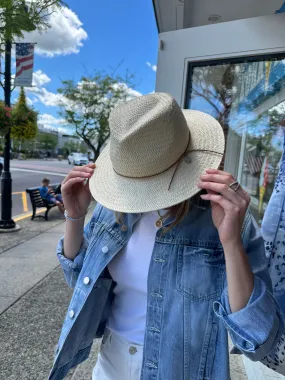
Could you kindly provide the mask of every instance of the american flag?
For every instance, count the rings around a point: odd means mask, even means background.
[[[34,62],[34,44],[28,43],[17,43],[16,46],[16,71],[15,86],[24,86],[28,87],[32,85],[33,68]]]
[[[247,165],[249,170],[252,175],[260,172],[263,164],[264,159],[260,156],[256,156],[255,154],[251,152],[247,152],[245,157],[245,161]]]

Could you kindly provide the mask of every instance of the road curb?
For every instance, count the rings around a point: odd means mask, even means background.
[[[17,216],[13,217],[13,219],[15,222],[19,222],[20,221],[28,218],[32,216],[34,214],[31,212],[27,212],[29,213],[24,213]],[[47,210],[43,208],[44,209],[40,209],[36,211],[36,215],[43,213]]]

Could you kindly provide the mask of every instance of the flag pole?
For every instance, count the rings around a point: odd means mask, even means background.
[[[16,225],[12,218],[12,179],[10,169],[10,161],[11,139],[10,127],[5,137],[4,158],[4,166],[2,175],[1,180],[1,209],[0,230],[4,230],[11,231],[15,229]],[[4,76],[5,80],[4,87],[4,92],[5,106],[11,108],[11,57],[12,45],[11,41],[7,38],[5,45],[5,71]]]

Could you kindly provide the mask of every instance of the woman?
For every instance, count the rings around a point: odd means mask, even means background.
[[[62,330],[50,379],[62,379],[71,367],[75,366],[87,358],[94,338],[104,335],[98,360],[92,375],[93,380],[168,380],[203,379],[220,380],[229,379],[229,362],[227,332],[229,332],[237,351],[252,359],[270,362],[281,341],[284,327],[277,304],[271,294],[263,243],[255,222],[247,210],[250,197],[230,174],[218,170],[224,151],[224,134],[218,122],[209,116],[197,111],[182,110],[170,95],[157,93],[135,99],[117,106],[110,117],[111,140],[98,159],[96,164],[74,169],[61,184],[67,219],[65,237],[59,244],[58,253],[68,284],[75,289]],[[91,220],[83,230],[85,216],[91,200],[91,193],[98,203]]]

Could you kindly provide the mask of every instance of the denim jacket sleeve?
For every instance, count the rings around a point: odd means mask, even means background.
[[[83,265],[83,263],[89,244],[92,235],[95,222],[98,218],[99,213],[101,212],[102,206],[97,203],[95,210],[91,219],[84,229],[84,235],[82,244],[80,249],[74,260],[70,260],[64,256],[64,237],[61,238],[58,244],[57,249],[57,255],[61,266],[63,270],[66,281],[70,288],[74,288]]]
[[[276,355],[279,349],[280,342],[283,338],[284,330],[284,325],[278,304],[272,295],[272,287],[268,269],[268,259],[265,254],[264,242],[257,225],[250,213],[248,212],[245,219],[242,233],[244,248],[247,253],[252,270],[254,274],[254,288],[250,298],[246,307],[236,312],[232,313],[230,308],[227,285],[225,287],[220,300],[214,303],[214,310],[218,317],[222,318],[225,325],[228,330],[237,352],[242,353],[250,359],[254,361],[261,361],[266,364],[269,357]]]

